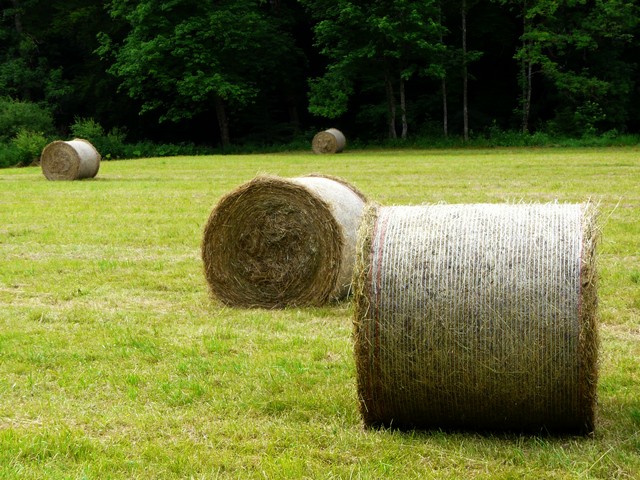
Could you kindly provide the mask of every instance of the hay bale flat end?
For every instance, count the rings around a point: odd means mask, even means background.
[[[351,281],[355,255],[356,232],[364,201],[360,194],[346,183],[330,178],[318,176],[297,177],[289,179],[271,176],[259,176],[224,196],[213,209],[205,227],[202,243],[202,256],[207,279],[212,295],[227,305],[245,307],[280,308],[288,306],[321,305],[332,299],[344,296],[348,291]]]

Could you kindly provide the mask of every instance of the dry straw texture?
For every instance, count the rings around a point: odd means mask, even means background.
[[[346,139],[342,132],[334,128],[330,128],[330,129],[317,133],[312,140],[312,148],[315,154],[324,154],[339,153],[343,151],[346,145]]]
[[[597,300],[595,253],[597,236],[595,207],[589,205],[444,205],[401,207],[367,207],[359,233],[354,288],[355,305],[354,334],[358,388],[364,424],[425,428],[574,432],[587,433],[593,432],[596,398],[598,341],[596,320]]]
[[[280,308],[288,306],[320,305],[346,295],[350,288],[354,264],[357,229],[365,201],[364,195],[340,179],[323,176],[308,176],[289,179],[271,176],[259,176],[223,197],[212,211],[205,227],[202,243],[202,254],[206,277],[212,294],[227,305],[246,307]]]
[[[70,141],[55,141],[47,145],[43,150],[41,157],[41,165],[43,173],[48,180],[75,180],[95,177],[99,169],[101,157],[99,153],[90,142],[82,139],[75,139]]]

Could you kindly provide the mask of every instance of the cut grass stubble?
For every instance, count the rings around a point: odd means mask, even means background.
[[[102,163],[97,179],[77,182],[48,182],[37,168],[0,170],[0,478],[186,478],[633,478],[640,471],[639,402],[639,312],[632,299],[638,289],[633,272],[639,272],[640,162],[637,148],[601,150],[518,150],[345,152],[329,157],[310,153],[256,156],[174,158]],[[363,429],[357,403],[350,304],[268,311],[227,308],[210,300],[199,252],[204,224],[213,206],[225,193],[254,177],[258,171],[291,177],[317,172],[342,177],[382,204],[539,202],[554,201],[579,203],[589,199],[600,204],[603,220],[600,259],[601,356],[595,438],[477,434],[473,432],[408,432]]]

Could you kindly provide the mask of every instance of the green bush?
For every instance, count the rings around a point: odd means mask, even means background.
[[[0,143],[0,168],[4,168],[11,167],[19,163],[18,159],[18,153],[16,148],[14,145],[7,143]]]
[[[190,143],[170,144],[156,144],[150,141],[141,141],[134,144],[127,144],[125,149],[124,158],[159,157],[178,156],[182,155],[187,156],[202,155],[214,153],[214,148],[198,146]]]
[[[73,124],[70,127],[71,132],[74,137],[84,139],[93,142],[105,136],[104,128],[92,118],[82,118],[76,117]]]
[[[46,135],[54,133],[54,124],[51,112],[47,109],[35,103],[18,101],[6,98],[0,98],[0,141],[8,141],[12,139],[22,130],[26,130],[34,132],[42,132]]]
[[[33,132],[22,128],[11,141],[11,143],[14,147],[16,156],[14,159],[14,164],[29,165],[40,160],[39,159],[42,151],[48,142],[47,138],[40,132]]]
[[[126,134],[118,128],[114,128],[107,133],[101,125],[93,119],[76,118],[74,124],[69,128],[74,137],[84,139],[91,142],[105,160],[125,157],[127,150],[125,143]]]

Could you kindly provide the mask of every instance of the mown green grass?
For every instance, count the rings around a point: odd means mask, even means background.
[[[37,168],[0,170],[0,478],[104,479],[159,478],[368,478],[631,479],[640,476],[640,148],[606,149],[522,149],[348,152],[330,157],[301,153],[270,155],[197,157],[103,162],[97,179],[77,182],[47,182]],[[260,172],[289,176],[319,172],[343,177],[382,204],[415,204],[427,202],[581,202],[589,199],[600,204],[603,238],[600,246],[601,362],[597,429],[594,438],[465,432],[405,432],[363,429],[358,412],[351,340],[351,314],[349,302],[317,308],[274,311],[230,309],[210,300],[198,253],[204,223],[219,197]]]

